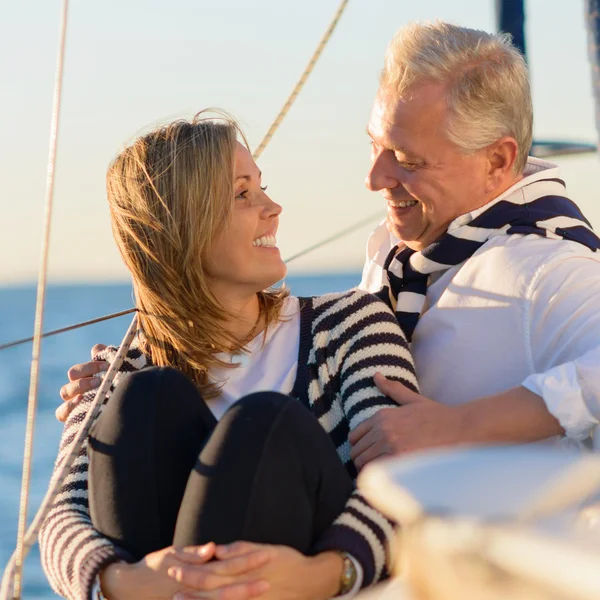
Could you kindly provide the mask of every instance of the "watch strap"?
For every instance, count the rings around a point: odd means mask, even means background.
[[[346,552],[340,551],[339,553],[343,560],[343,566],[342,573],[340,577],[340,586],[336,597],[340,597],[346,595],[354,588],[357,578],[357,571],[354,562]]]

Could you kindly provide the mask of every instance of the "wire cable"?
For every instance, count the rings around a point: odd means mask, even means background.
[[[341,238],[350,233],[375,220],[375,218],[381,219],[382,215],[380,210],[362,219],[358,222],[315,244],[291,256],[284,261],[287,264],[292,261],[326,245]]]
[[[125,310],[75,324],[43,333],[40,337],[44,338],[67,332],[98,323],[123,316],[138,311],[137,307]],[[0,351],[6,349],[24,344],[33,341],[34,337],[29,337],[0,345]]]

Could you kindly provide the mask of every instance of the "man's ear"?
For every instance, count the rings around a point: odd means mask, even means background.
[[[505,136],[487,147],[488,171],[487,175],[488,183],[488,191],[491,192],[501,186],[508,180],[515,176],[514,168],[518,152],[518,144],[516,140],[509,136]]]

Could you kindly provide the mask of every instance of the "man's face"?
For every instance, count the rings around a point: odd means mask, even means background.
[[[387,202],[388,211],[387,220],[388,229],[410,247],[418,251],[426,247],[443,235],[452,221],[459,216],[482,206],[491,200],[487,186],[488,161],[485,149],[466,156],[445,135],[447,110],[444,85],[428,83],[416,87],[405,102],[382,89],[378,92],[367,129],[372,140],[371,167],[366,179],[368,190],[381,192]]]

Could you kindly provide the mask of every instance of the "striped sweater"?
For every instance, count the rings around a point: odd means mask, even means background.
[[[301,299],[300,339],[297,375],[292,395],[308,407],[334,442],[339,456],[354,480],[358,473],[350,457],[349,431],[384,407],[398,406],[378,391],[373,382],[373,376],[377,371],[416,390],[417,382],[408,345],[392,313],[383,302],[365,292],[354,290],[348,292]],[[95,530],[90,519],[88,500],[88,458],[85,442],[40,532],[40,544],[43,568],[54,590],[59,594],[72,600],[90,599],[93,582],[101,569],[116,560],[132,560],[126,551],[114,545]],[[344,510],[315,546],[317,551],[332,549],[346,550],[356,558],[363,568],[363,586],[368,586],[386,576],[393,539],[393,525],[374,509],[355,491],[348,500]],[[60,465],[95,395],[91,392],[87,394],[71,413],[65,425],[56,464]],[[149,360],[134,343],[113,384],[113,389],[127,374],[150,365]],[[110,361],[116,353],[116,348],[109,348],[98,357]]]

